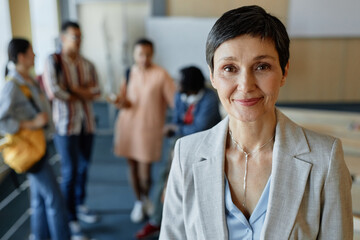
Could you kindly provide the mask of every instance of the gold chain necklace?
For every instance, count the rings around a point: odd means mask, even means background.
[[[254,155],[254,153],[256,153],[261,149],[271,142],[275,136],[275,135],[273,136],[262,145],[254,150],[250,152],[246,152],[240,145],[233,137],[231,130],[229,130],[229,134],[232,141],[237,147],[245,156],[245,165],[244,182],[243,186],[244,198],[242,204],[245,209],[246,205],[246,199],[247,181],[247,174],[248,162],[248,158],[250,155]]]

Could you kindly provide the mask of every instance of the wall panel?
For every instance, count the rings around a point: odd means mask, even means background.
[[[285,102],[335,102],[360,101],[360,69],[359,65],[360,47],[360,38],[346,38],[341,36],[337,38],[305,38],[307,39],[296,38],[292,39],[290,52],[291,56],[290,71],[287,83],[280,92],[279,100]],[[214,0],[210,1],[200,0],[168,0],[168,16],[175,16],[214,17],[220,17],[225,11],[245,5],[259,5],[265,8],[269,12],[276,16],[287,26],[289,15],[289,0],[276,0],[272,1],[264,0],[245,0],[241,1],[231,0]]]
[[[346,62],[344,62],[344,74],[342,79],[340,83],[344,85],[343,90],[345,94],[343,96],[344,100],[349,101],[359,101],[360,97],[360,39],[347,39],[346,42],[346,46],[344,54],[344,58]]]
[[[168,16],[185,16],[208,17],[218,17],[222,15],[225,11],[235,8],[247,5],[259,5],[265,8],[270,12],[283,20],[287,21],[286,20],[288,4],[288,0],[278,0],[274,1],[262,0],[241,0],[243,1],[235,0],[210,0],[212,1],[204,0],[168,0]]]
[[[297,101],[341,101],[343,94],[342,95],[343,90],[340,81],[343,77],[345,52],[344,41],[335,39],[319,40],[321,39],[292,39],[290,50],[290,68],[287,83],[283,88],[280,96],[280,100]]]

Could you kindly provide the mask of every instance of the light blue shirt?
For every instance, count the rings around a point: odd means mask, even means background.
[[[249,222],[246,218],[233,202],[231,196],[229,185],[227,178],[225,178],[226,183],[225,186],[225,208],[227,225],[229,236],[229,240],[247,240],[260,239],[262,228],[265,220],[268,202],[270,186],[270,176],[267,183],[259,200],[255,209],[250,217]]]

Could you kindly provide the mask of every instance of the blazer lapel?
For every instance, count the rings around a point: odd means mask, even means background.
[[[272,175],[267,213],[262,232],[261,239],[289,239],[289,237],[295,221],[304,192],[312,165],[311,163],[303,161],[299,155],[310,152],[308,144],[302,128],[298,126],[291,121],[279,111],[277,109],[277,122],[275,142],[273,152]]]
[[[203,230],[204,239],[227,239],[228,237],[225,214],[224,191],[225,186],[224,179],[224,164],[225,148],[228,125],[228,118],[226,118],[219,124],[210,130],[208,134],[204,139],[195,155],[202,160],[193,164],[193,168],[195,191],[201,222]]]

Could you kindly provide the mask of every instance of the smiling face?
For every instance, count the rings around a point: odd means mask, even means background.
[[[226,111],[231,117],[244,122],[252,122],[263,119],[273,115],[280,88],[284,85],[288,70],[289,64],[286,65],[284,75],[279,62],[279,57],[274,44],[271,40],[254,37],[247,35],[242,35],[224,42],[216,50],[214,54],[214,69],[213,74],[210,70],[210,76],[213,87],[217,90],[220,100]]]

